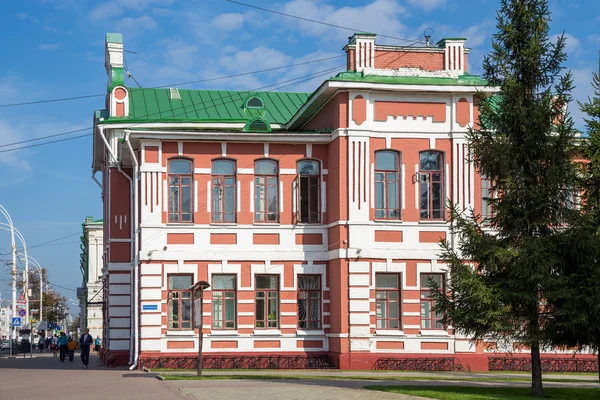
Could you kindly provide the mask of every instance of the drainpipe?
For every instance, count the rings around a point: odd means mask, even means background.
[[[134,251],[133,264],[134,274],[133,278],[134,288],[133,292],[134,304],[133,310],[134,312],[132,347],[134,356],[130,370],[136,369],[138,365],[138,360],[140,351],[139,324],[139,264],[138,239],[138,201],[139,194],[138,190],[139,184],[139,166],[136,156],[129,140],[130,132],[125,131],[125,142],[130,153],[133,163],[133,216],[131,220],[133,228],[132,245]]]
[[[121,167],[121,163],[110,146],[104,133],[104,126],[99,126],[99,133],[112,158],[112,160],[117,166],[118,171],[124,176],[126,177],[129,182],[130,188],[130,193],[134,193],[135,190],[133,180],[130,176],[123,171]],[[131,247],[130,254],[130,259],[134,261],[135,253],[134,245],[135,241],[135,226],[134,222],[135,214],[135,205],[132,200],[130,207],[131,238],[130,247]],[[133,346],[130,346],[130,355],[129,364],[133,364]],[[134,170],[134,176],[137,169],[137,159],[133,157],[135,163]],[[134,328],[131,329],[132,344],[134,340]],[[132,299],[131,306],[135,309],[135,304]],[[109,249],[109,243],[105,246]],[[110,237],[108,241],[110,244]],[[111,322],[107,321],[105,322],[109,323]]]

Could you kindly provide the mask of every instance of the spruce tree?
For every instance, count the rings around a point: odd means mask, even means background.
[[[493,34],[492,51],[484,59],[483,76],[491,87],[498,87],[500,92],[489,98],[480,97],[480,129],[470,129],[467,135],[473,161],[480,174],[492,180],[492,194],[488,200],[494,215],[484,224],[476,214],[450,204],[450,211],[454,243],[442,241],[442,259],[449,265],[450,279],[447,294],[435,290],[436,310],[444,313],[444,320],[458,332],[477,340],[491,340],[501,344],[520,344],[530,349],[532,376],[532,396],[543,396],[541,361],[540,351],[552,343],[545,329],[554,309],[547,301],[547,291],[554,287],[561,255],[557,246],[572,215],[567,195],[575,183],[575,170],[572,162],[573,136],[572,122],[566,111],[572,85],[570,74],[563,74],[562,65],[566,59],[564,35],[555,40],[549,37],[550,12],[546,0],[503,0],[497,15],[497,33]]]
[[[581,160],[579,174],[581,201],[581,212],[576,223],[564,231],[562,249],[565,250],[560,279],[556,281],[556,287],[548,296],[555,308],[554,316],[548,327],[555,345],[560,346],[574,347],[585,351],[589,349],[597,352],[598,363],[600,367],[600,191],[600,77],[594,73],[592,84],[594,91],[594,96],[588,99],[586,103],[578,103],[581,109],[586,115],[587,137],[583,137],[576,149]],[[567,249],[575,248],[575,253]]]

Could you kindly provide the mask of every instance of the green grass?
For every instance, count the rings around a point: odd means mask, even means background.
[[[365,388],[369,389],[393,393],[410,395],[442,400],[531,400],[536,398],[530,397],[530,388],[501,387],[460,387],[456,386],[440,387],[414,386],[368,386]],[[555,400],[596,400],[600,398],[600,389],[564,388],[545,388],[545,398]]]
[[[348,376],[322,375],[287,375],[283,374],[279,375],[271,374],[250,374],[246,375],[242,374],[209,374],[198,377],[197,375],[185,374],[163,374],[162,377],[166,380],[213,380],[236,379],[275,380],[355,380],[384,381],[448,381],[481,382],[530,382],[528,378],[509,377],[511,378],[497,377],[482,377],[474,378],[423,376]],[[545,378],[544,382],[592,382],[588,380],[550,378]],[[153,369],[152,372],[158,372]]]

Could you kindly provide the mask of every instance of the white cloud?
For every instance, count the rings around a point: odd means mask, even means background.
[[[567,33],[563,33],[566,40],[566,43],[565,50],[568,56],[572,56],[577,54],[579,52],[580,48],[580,40],[573,36]],[[558,38],[561,35],[557,35]]]
[[[47,44],[42,44],[38,45],[38,49],[45,51],[50,51],[55,50],[61,47],[63,45],[60,43],[51,43]]]
[[[593,95],[593,88],[591,84],[592,78],[592,74],[596,69],[590,66],[571,70],[573,80],[575,87],[572,94],[574,100],[569,107],[569,111],[574,120],[576,128],[583,130],[585,129],[584,115],[579,108],[577,101],[584,102]]]
[[[227,13],[225,14],[221,14],[214,18],[212,25],[220,29],[227,31],[231,31],[243,28],[244,20],[244,15],[237,13]]]
[[[334,25],[343,26],[358,31],[367,31],[389,36],[401,37],[406,33],[406,28],[400,21],[401,16],[406,16],[408,10],[395,0],[376,0],[364,6],[358,7],[347,7],[337,8],[321,1],[299,0],[293,0],[283,6],[282,11],[289,14]],[[352,31],[332,27],[307,21],[297,20],[286,17],[277,16],[274,20],[279,23],[285,28],[291,27],[297,29],[299,35],[304,35],[320,37],[342,44]],[[395,39],[385,39],[389,41]]]
[[[126,17],[117,22],[115,27],[118,31],[123,33],[127,36],[131,37],[144,31],[151,30],[155,29],[158,25],[152,17],[148,16],[143,16],[136,18]]]
[[[92,19],[99,20],[120,16],[127,11],[131,11],[142,12],[153,8],[154,7],[160,8],[173,3],[173,0],[111,0],[113,1],[106,2],[96,7],[91,11],[90,16]]]
[[[292,58],[277,50],[261,46],[248,51],[244,50],[238,51],[230,55],[224,56],[219,59],[219,64],[223,66],[226,70],[232,71],[237,69],[241,66],[251,70],[266,69],[283,66],[289,64]]]
[[[437,7],[442,7],[446,5],[446,0],[407,0],[407,1],[411,6],[421,8],[427,11],[431,10]]]
[[[28,160],[24,157],[22,157],[21,151],[0,152],[0,165],[15,170],[20,170],[27,173],[31,172],[31,166]],[[25,137],[25,131],[18,126],[11,124],[7,121],[0,120],[0,138],[2,138],[1,145],[23,141]],[[15,147],[11,146],[12,147],[0,147],[0,151],[9,149]]]

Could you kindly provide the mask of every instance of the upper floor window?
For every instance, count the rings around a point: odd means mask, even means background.
[[[399,157],[398,152],[385,150],[375,152],[375,219],[400,219],[400,210]]]
[[[236,167],[235,162],[231,160],[214,160],[212,163],[212,215],[211,220],[216,223],[227,222],[231,223],[236,222],[236,177],[235,173]]]
[[[376,313],[377,323],[376,327],[379,329],[400,329],[401,325],[400,310],[400,274],[377,273],[375,278],[376,284]]]
[[[192,275],[168,275],[168,329],[177,330],[192,330],[192,292],[189,290],[192,285]]]
[[[301,329],[319,329],[321,326],[321,275],[298,275],[298,327]]]
[[[435,302],[431,296],[432,292],[432,287],[430,284],[430,280],[436,283],[438,288],[444,291],[444,275],[442,274],[425,273],[421,275],[421,296],[420,294],[421,302],[421,329],[444,329],[444,326],[442,322],[442,314],[433,311],[435,304]]]
[[[482,206],[481,213],[481,219],[484,224],[492,217],[492,206],[490,200],[492,196],[492,187],[491,180],[485,176],[481,176],[481,202]]]
[[[296,179],[297,194],[297,202],[298,206],[296,218],[297,222],[306,223],[320,223],[320,166],[318,161],[310,160],[302,160],[297,163],[298,175]]]
[[[192,161],[184,159],[171,159],[168,164],[169,194],[169,222],[193,222],[192,205],[192,176]]]
[[[279,222],[278,201],[278,167],[276,162],[272,160],[258,160],[255,164],[255,222]]]
[[[420,203],[420,219],[444,219],[444,182],[443,159],[443,153],[436,151],[425,151],[420,153],[419,183]]]
[[[213,310],[212,315],[212,325],[213,329],[236,329],[236,275],[213,275],[212,298],[212,306]]]
[[[279,276],[275,275],[256,275],[255,290],[255,328],[267,328],[277,329],[279,326]]]

